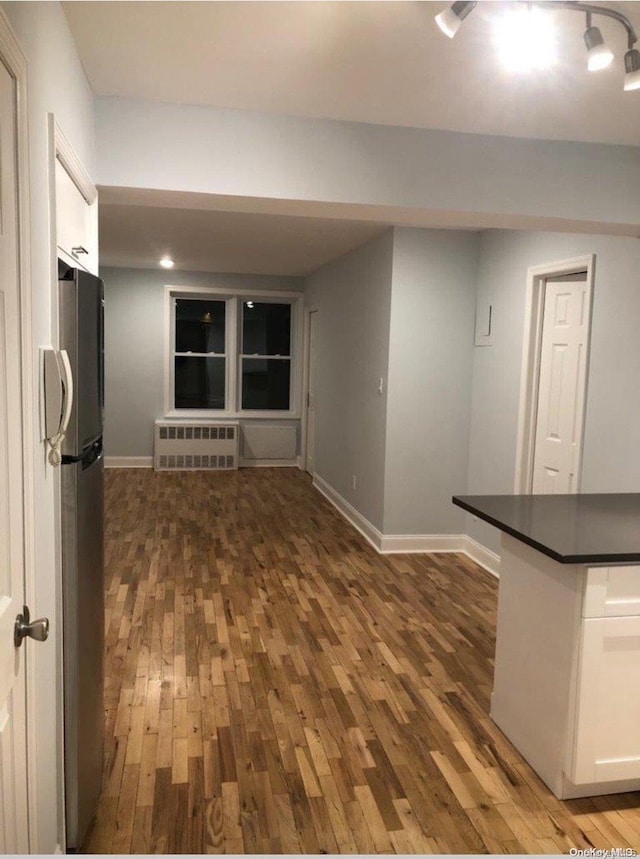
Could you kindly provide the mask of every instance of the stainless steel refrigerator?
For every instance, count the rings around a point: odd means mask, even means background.
[[[104,390],[103,285],[101,279],[58,261],[60,347],[68,352],[74,391],[72,411],[61,450],[63,596],[64,712],[64,740],[67,849],[80,848],[96,810],[101,788],[104,734],[103,667],[104,632],[103,471],[102,443]]]

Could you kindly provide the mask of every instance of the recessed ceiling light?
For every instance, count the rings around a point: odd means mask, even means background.
[[[168,257],[162,257],[159,262],[160,266],[166,269],[174,268],[174,260]]]

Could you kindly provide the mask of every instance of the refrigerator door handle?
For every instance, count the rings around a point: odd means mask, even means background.
[[[64,403],[60,425],[59,433],[65,435],[70,420],[74,397],[73,378],[68,354],[66,350],[60,350],[59,355],[61,360],[62,374],[62,385],[64,397]]]
[[[45,401],[44,405],[46,438],[50,446],[48,457],[50,464],[54,466],[59,466],[61,462],[61,454],[60,450],[69,422],[73,405],[73,380],[69,358],[66,350],[46,349],[44,353],[44,389]]]

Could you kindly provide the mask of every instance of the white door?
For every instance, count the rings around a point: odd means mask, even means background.
[[[25,646],[15,649],[13,638],[15,618],[22,610],[25,589],[22,460],[21,366],[16,145],[16,92],[15,81],[0,60],[0,432],[0,810],[0,853],[25,853],[29,851],[27,818]]]
[[[574,493],[577,488],[586,377],[586,352],[588,332],[588,294],[586,280],[547,281],[545,285],[542,338],[532,488],[534,494]]]
[[[306,408],[306,459],[305,470],[313,476],[315,469],[315,445],[316,423],[316,391],[318,327],[318,311],[312,311],[309,315],[309,334],[308,377],[307,381],[308,389],[308,394]]]

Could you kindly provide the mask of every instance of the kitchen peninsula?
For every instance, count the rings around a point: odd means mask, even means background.
[[[494,683],[490,715],[554,793],[560,799],[640,790],[640,494],[588,494],[578,495],[455,496],[452,503],[502,530],[502,541]]]

